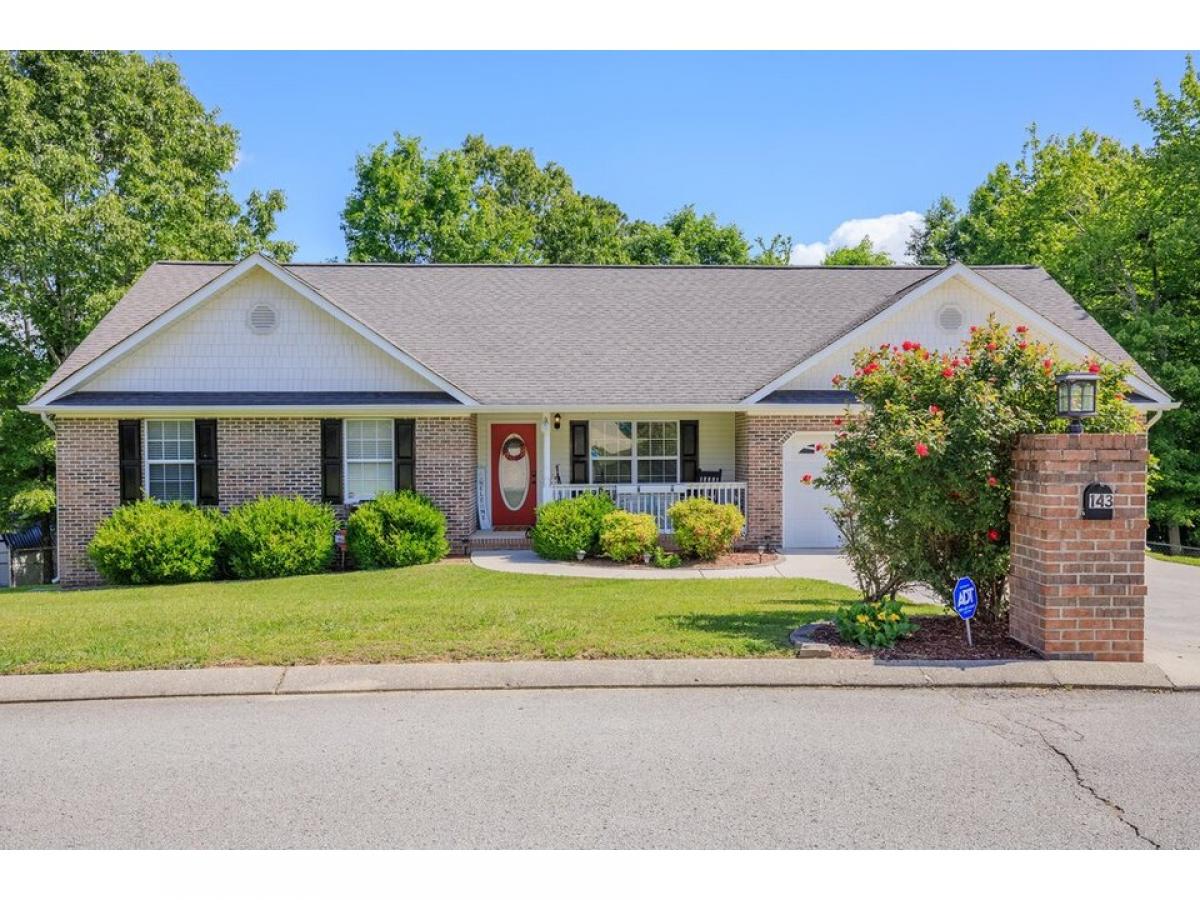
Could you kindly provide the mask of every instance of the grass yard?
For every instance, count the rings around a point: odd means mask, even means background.
[[[856,599],[856,591],[826,582],[800,579],[756,579],[648,581],[517,575],[486,571],[466,563],[456,562],[406,569],[269,580],[63,592],[0,592],[0,674],[153,668],[185,668],[220,665],[416,661],[421,660],[788,656],[787,635],[796,625],[831,616],[839,603]]]
[[[1196,557],[1174,556],[1163,553],[1151,551],[1147,551],[1147,555],[1153,558],[1167,562],[1195,566],[1200,566],[1200,557]]]

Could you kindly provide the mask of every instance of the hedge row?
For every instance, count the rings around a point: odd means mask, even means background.
[[[120,507],[100,525],[88,548],[89,557],[105,580],[115,584],[162,584],[209,580],[217,577],[262,578],[312,574],[328,571],[334,556],[337,522],[332,508],[295,497],[261,497],[221,515],[218,511],[177,503],[163,504],[149,499]],[[406,491],[382,494],[355,509],[347,521],[347,545],[355,561],[362,568],[398,567],[436,561],[449,553],[444,515],[424,496]]]

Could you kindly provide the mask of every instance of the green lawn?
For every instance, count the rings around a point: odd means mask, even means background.
[[[501,574],[459,562],[407,569],[246,582],[55,592],[7,592],[0,594],[0,673],[24,673],[227,665],[436,660],[771,656],[788,654],[787,635],[794,626],[831,615],[838,604],[857,597],[849,588],[819,581],[774,579],[640,581]]]
[[[1174,556],[1158,552],[1148,551],[1147,555],[1156,559],[1168,562],[1194,566],[1200,566],[1200,557],[1196,557]]]

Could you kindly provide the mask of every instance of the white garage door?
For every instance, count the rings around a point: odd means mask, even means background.
[[[831,434],[794,434],[785,444],[783,450],[783,543],[785,549],[820,548],[837,548],[840,543],[839,534],[826,509],[835,502],[826,490],[803,483],[803,475],[810,474],[815,478],[822,472],[827,460],[826,453],[816,451],[817,445],[827,446],[832,438]]]

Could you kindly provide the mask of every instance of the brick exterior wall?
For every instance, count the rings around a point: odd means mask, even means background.
[[[300,496],[315,503],[322,500],[320,420],[315,418],[255,418],[218,419],[218,491],[220,508],[224,511],[262,495]]]
[[[118,429],[116,419],[60,418],[57,422],[57,517],[60,583],[68,588],[100,584],[100,577],[86,557],[86,547],[100,522],[120,504]],[[220,507],[224,511],[261,495],[298,495],[315,502],[321,501],[320,419],[247,417],[218,420],[218,484]],[[428,495],[446,515],[448,536],[454,553],[462,553],[463,540],[474,530],[476,513],[475,477],[476,459],[476,429],[474,416],[416,418],[416,489]],[[338,506],[337,513],[344,517],[344,507]]]
[[[415,442],[416,446],[415,483],[417,491],[428,495],[447,517],[447,535],[453,554],[463,553],[463,542],[476,528],[476,506],[477,428],[475,416],[455,417],[422,417],[416,419]]]
[[[65,587],[79,587],[99,584],[102,580],[86,556],[86,548],[100,522],[118,506],[120,501],[119,451],[117,419],[60,418],[56,422],[56,471],[58,568],[60,584]]]
[[[745,543],[750,546],[765,544],[776,547],[782,543],[783,487],[783,445],[796,432],[837,432],[841,426],[834,425],[834,415],[803,415],[791,414],[753,415],[740,412],[735,414],[735,480],[747,482],[747,529]]]
[[[1023,437],[1014,455],[1014,487],[1010,511],[1012,558],[1010,581],[1010,634],[1048,659],[1143,661],[1144,628],[1147,435],[1084,435],[1032,435]],[[1082,491],[1090,482],[1106,482],[1115,490],[1113,520],[1082,519]]]

